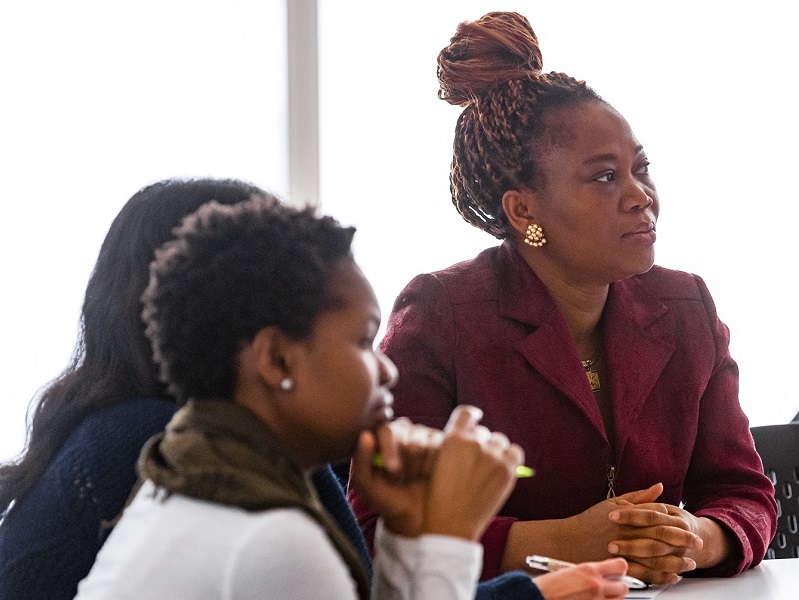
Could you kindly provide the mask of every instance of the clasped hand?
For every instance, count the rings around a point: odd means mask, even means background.
[[[523,451],[518,445],[510,443],[505,435],[491,432],[478,424],[483,412],[472,406],[457,406],[443,431],[413,424],[404,417],[383,425],[375,432],[363,432],[353,458],[351,482],[382,517],[386,528],[396,534],[412,537],[425,533],[450,535],[476,541],[507,498],[515,484],[515,470],[523,461]],[[383,466],[377,469],[371,461],[378,448],[383,459]]]
[[[676,506],[654,502],[664,489],[661,483],[647,489],[632,492],[599,503],[573,518],[573,525],[590,538],[588,544],[596,547],[592,553],[595,557],[604,553],[624,557],[629,563],[629,575],[655,584],[672,583],[678,579],[678,574],[695,569],[698,563],[689,555],[702,549],[704,543],[699,534],[699,520],[690,513]]]

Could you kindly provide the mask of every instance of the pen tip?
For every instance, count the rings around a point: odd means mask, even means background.
[[[521,465],[516,468],[516,478],[523,478],[532,477],[535,473],[534,469],[523,465]]]

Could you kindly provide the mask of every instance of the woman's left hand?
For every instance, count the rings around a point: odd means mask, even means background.
[[[697,517],[685,510],[673,505],[658,503],[620,507],[608,514],[608,518],[621,527],[623,537],[608,544],[609,554],[625,557],[630,563],[630,575],[655,583],[668,583],[676,581],[678,574],[698,568],[706,568],[719,563],[725,558],[728,551],[724,532],[716,522],[703,517]]]

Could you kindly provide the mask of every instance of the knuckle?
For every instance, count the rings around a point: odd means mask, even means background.
[[[645,556],[653,557],[658,555],[660,549],[659,547],[659,543],[653,540],[648,540],[642,545],[643,552]]]
[[[652,510],[647,513],[648,521],[648,525],[653,526],[659,526],[661,522],[662,515],[660,511],[656,510]]]
[[[668,539],[672,537],[672,530],[670,527],[663,525],[657,525],[654,529],[654,535],[659,539]]]

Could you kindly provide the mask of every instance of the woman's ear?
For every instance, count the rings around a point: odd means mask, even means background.
[[[511,229],[515,232],[517,236],[524,236],[529,225],[533,223],[537,223],[535,216],[537,212],[537,198],[534,192],[527,190],[508,190],[503,194],[502,201],[502,206],[508,220]]]
[[[285,335],[282,331],[274,327],[265,327],[257,333],[250,344],[253,369],[266,385],[270,387],[279,388],[286,385],[285,380],[291,380],[291,371],[296,343]]]

